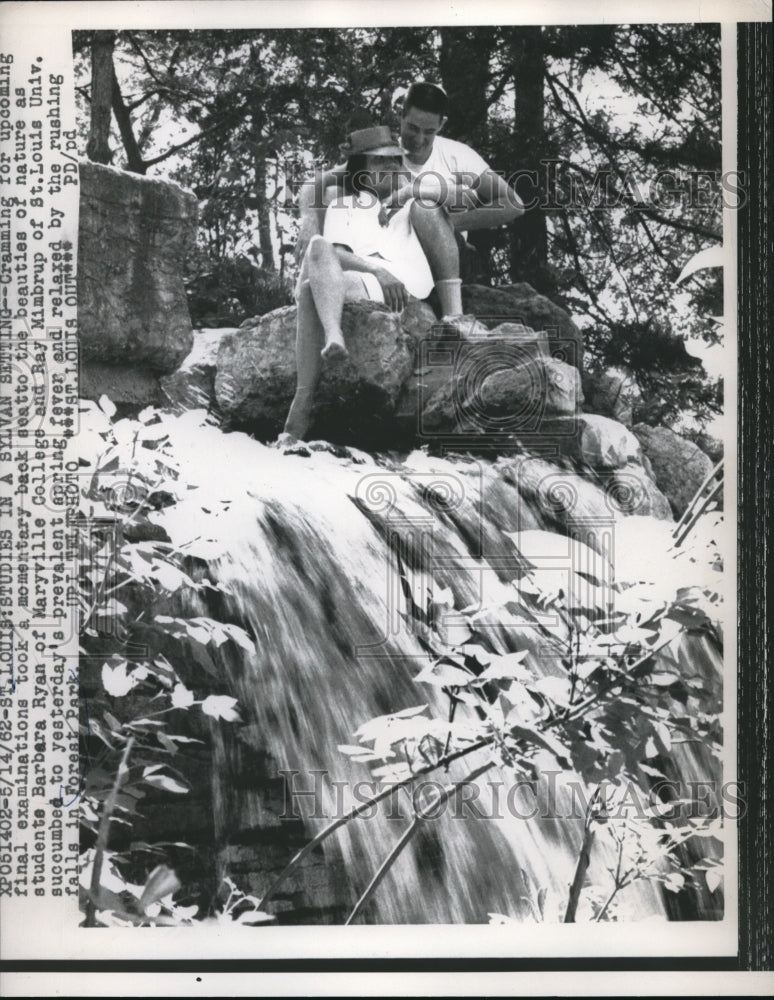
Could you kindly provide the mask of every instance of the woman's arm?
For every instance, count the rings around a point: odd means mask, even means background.
[[[378,257],[362,257],[355,254],[347,247],[340,244],[335,244],[335,249],[342,269],[364,273],[371,273],[377,278],[384,294],[385,302],[392,311],[401,311],[409,301],[410,296],[404,285],[390,272],[378,264]]]

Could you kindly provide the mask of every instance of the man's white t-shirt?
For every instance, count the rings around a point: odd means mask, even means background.
[[[435,136],[429,159],[421,165],[412,163],[405,152],[403,157],[404,165],[411,173],[413,178],[433,172],[448,182],[470,184],[490,167],[474,149],[464,143],[441,136]]]
[[[323,236],[330,243],[348,246],[355,255],[362,257],[380,256],[378,263],[402,282],[410,294],[421,299],[430,295],[434,283],[428,262],[411,223],[409,202],[391,217],[386,227],[379,223],[380,204],[374,195],[364,192],[359,194],[339,196],[328,208],[325,217]]]

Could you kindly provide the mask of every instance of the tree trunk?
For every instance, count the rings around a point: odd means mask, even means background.
[[[258,217],[258,227],[259,245],[261,256],[261,267],[266,270],[274,270],[276,266],[271,231],[270,208],[266,194],[266,187],[267,181],[265,156],[260,152],[255,155],[254,163],[255,177],[255,200]]]
[[[490,66],[495,37],[495,29],[490,27],[463,28],[442,28],[439,66],[443,85],[449,97],[449,112],[444,134],[469,144],[487,159],[488,121],[487,91],[491,77]]]
[[[491,60],[495,42],[496,29],[489,27],[469,28],[442,28],[439,64],[442,83],[449,97],[449,112],[444,134],[470,145],[489,161],[487,118],[488,114],[487,93],[491,78]],[[490,282],[492,272],[491,257],[497,234],[489,230],[478,230],[468,234],[468,244],[474,248],[475,254],[464,248],[461,254],[461,274],[464,281]]]
[[[109,164],[113,158],[109,143],[114,74],[113,63],[113,51],[116,35],[116,31],[94,31],[91,48],[92,69],[91,90],[91,110],[90,131],[86,149],[86,156],[95,163]]]
[[[515,110],[514,145],[514,166],[519,171],[534,171],[533,177],[522,175],[516,184],[516,190],[524,202],[542,201],[545,193],[545,169],[540,165],[546,151],[544,88],[545,61],[542,30],[539,26],[526,26],[512,29],[511,50],[514,62]],[[538,204],[528,210],[513,226],[511,244],[511,277],[514,282],[527,281],[539,291],[551,292],[553,284],[547,258],[547,230],[545,209]]]
[[[146,166],[143,161],[137,141],[134,134],[129,112],[124,102],[118,81],[113,70],[112,107],[119,129],[127,158],[127,171],[143,175],[146,173]]]

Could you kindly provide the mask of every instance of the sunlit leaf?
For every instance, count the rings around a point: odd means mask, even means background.
[[[194,702],[194,694],[190,691],[181,683],[177,683],[172,691],[171,700],[172,706],[176,708],[189,708]]]
[[[426,665],[415,678],[415,681],[440,687],[451,687],[464,686],[470,682],[473,676],[468,670],[445,660]]]
[[[127,672],[127,662],[122,662],[112,669],[108,663],[103,663],[101,675],[103,685],[106,692],[113,697],[122,697],[129,693],[141,679],[134,673]]]
[[[718,867],[714,867],[705,871],[705,878],[708,888],[711,893],[715,892],[722,882],[722,872]]]
[[[162,864],[154,868],[147,879],[138,906],[145,913],[148,907],[160,900],[165,896],[172,894],[182,887],[182,883],[173,869]]]
[[[532,675],[523,662],[528,655],[527,649],[516,652],[491,656],[490,663],[478,677],[478,681],[492,681],[510,679],[524,680],[531,679]]]
[[[229,722],[238,721],[240,717],[237,707],[237,699],[224,695],[210,695],[201,703],[202,710],[206,715]]]
[[[146,768],[143,774],[143,780],[148,784],[154,787],[177,794],[187,794],[189,790],[187,786],[171,776],[160,773],[155,769]],[[145,774],[146,770],[153,773]]]

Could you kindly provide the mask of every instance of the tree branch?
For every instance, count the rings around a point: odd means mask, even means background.
[[[163,153],[156,157],[145,161],[145,168],[155,165],[173,155],[180,150],[202,139],[206,136],[214,133],[222,129],[231,123],[221,121],[199,132],[186,140],[171,147]]]

